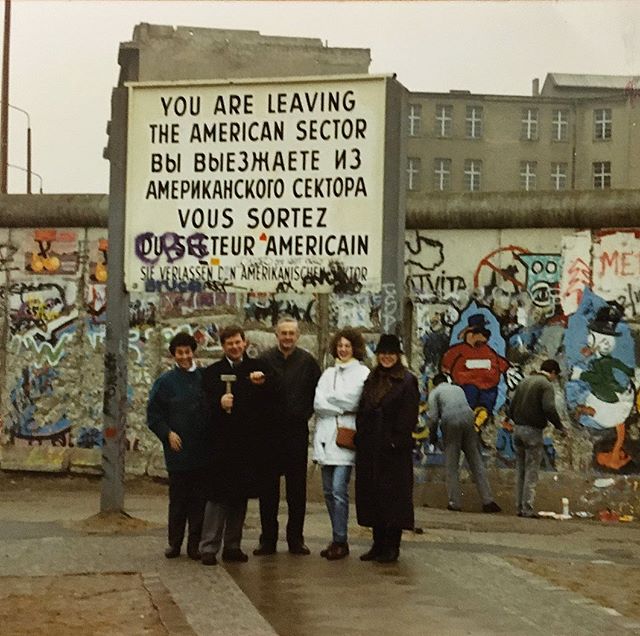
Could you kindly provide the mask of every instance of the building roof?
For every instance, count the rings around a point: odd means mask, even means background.
[[[558,88],[575,89],[623,90],[629,86],[632,82],[640,83],[640,76],[602,75],[580,74],[552,73],[548,73],[546,77],[543,92],[549,83]]]

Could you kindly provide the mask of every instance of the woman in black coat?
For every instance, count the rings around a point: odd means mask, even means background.
[[[416,377],[404,367],[401,360],[402,351],[399,340],[395,335],[383,334],[376,349],[377,365],[365,382],[357,417],[356,454],[356,508],[358,524],[373,528],[373,544],[370,550],[359,558],[364,561],[374,560],[381,563],[389,563],[398,560],[402,529],[414,529],[413,493],[412,434],[417,423],[419,403],[419,392]]]

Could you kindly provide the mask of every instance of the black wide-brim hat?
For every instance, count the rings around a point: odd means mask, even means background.
[[[399,339],[396,335],[392,334],[382,334],[376,347],[375,352],[376,354],[381,353],[388,353],[401,354],[403,353],[401,344]]]
[[[616,301],[609,301],[606,305],[598,309],[594,319],[587,325],[590,330],[601,334],[619,337],[621,333],[617,331],[618,326],[624,315],[624,307]]]

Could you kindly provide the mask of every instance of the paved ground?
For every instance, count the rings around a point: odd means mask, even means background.
[[[322,503],[310,503],[306,532],[312,556],[296,557],[283,552],[271,557],[252,557],[248,563],[207,568],[184,558],[169,561],[163,558],[166,487],[148,482],[129,485],[125,508],[135,519],[103,519],[94,517],[99,505],[99,483],[81,479],[0,477],[0,611],[21,607],[25,618],[3,634],[41,633],[56,634],[83,633],[65,628],[65,616],[80,606],[69,590],[76,584],[89,591],[95,578],[95,599],[103,602],[101,625],[93,630],[94,634],[144,633],[245,635],[320,636],[337,634],[524,634],[599,634],[609,631],[640,635],[640,606],[636,614],[633,601],[640,586],[640,525],[608,525],[587,521],[530,521],[509,516],[456,513],[425,507],[417,508],[417,519],[425,534],[405,534],[400,563],[387,566],[360,562],[356,556],[369,547],[368,531],[354,527],[351,532],[352,556],[340,562],[328,562],[317,555],[327,542],[329,525]],[[108,626],[109,598],[104,586],[107,575],[128,575],[127,582],[150,600],[140,611],[138,627],[118,628],[116,617],[122,606],[116,595],[112,601],[113,626]],[[584,578],[585,566],[604,593],[594,601],[583,595],[579,580],[571,580],[571,571],[578,568]],[[61,610],[51,611],[51,579],[37,579],[50,587],[35,586],[36,577],[54,577],[71,597]],[[247,519],[245,549],[254,547],[258,533],[257,506],[251,504]],[[623,596],[630,602],[621,605],[626,616],[613,609]],[[555,583],[548,573],[549,567],[559,575]],[[26,602],[39,593],[34,609]],[[544,566],[547,579],[534,574]]]

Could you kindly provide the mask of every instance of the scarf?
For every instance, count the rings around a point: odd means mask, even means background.
[[[405,368],[399,360],[392,368],[385,368],[380,365],[376,366],[369,376],[364,385],[361,403],[363,410],[377,409],[383,399],[393,387],[396,382],[400,381],[404,378]]]

